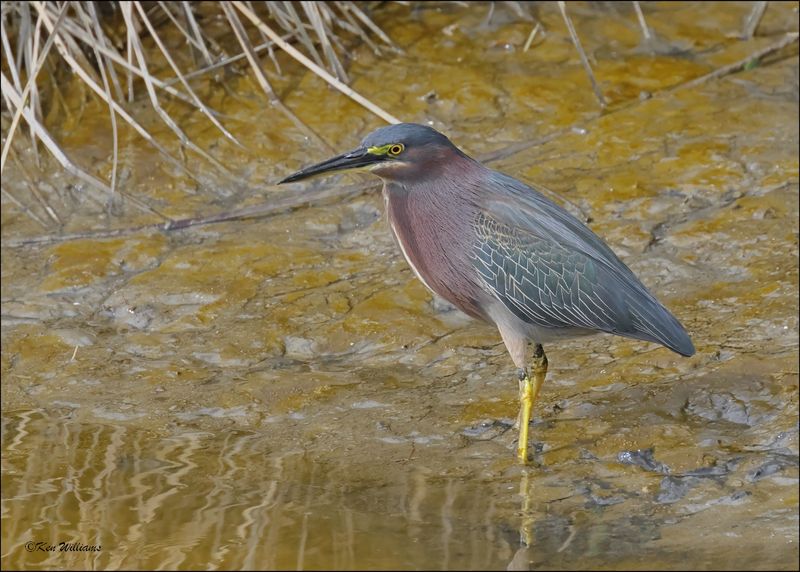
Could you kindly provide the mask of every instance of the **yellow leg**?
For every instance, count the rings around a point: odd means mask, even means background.
[[[536,344],[534,352],[533,362],[531,370],[532,378],[524,370],[520,382],[521,386],[520,401],[521,406],[519,422],[518,459],[523,464],[527,464],[528,458],[528,446],[529,428],[532,409],[546,376],[548,363],[543,348],[540,344]]]
[[[521,381],[519,426],[518,453],[518,459],[523,464],[527,464],[527,450],[529,430],[530,419],[533,402],[533,388],[531,380],[526,371],[524,377]]]

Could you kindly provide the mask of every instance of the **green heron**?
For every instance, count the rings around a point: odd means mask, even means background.
[[[547,360],[542,344],[554,340],[601,332],[658,343],[686,357],[696,352],[684,328],[598,236],[573,216],[529,186],[509,176],[490,169],[463,153],[445,136],[426,125],[400,124],[378,129],[367,136],[357,149],[303,169],[279,182],[284,183],[298,181],[318,174],[355,169],[369,170],[383,180],[383,194],[390,226],[409,265],[424,285],[468,315],[496,325],[519,374],[520,396],[518,458],[526,464],[531,409],[547,373]],[[535,345],[530,376],[526,366],[529,341]]]

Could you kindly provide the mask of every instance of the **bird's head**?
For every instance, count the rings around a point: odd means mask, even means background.
[[[432,128],[424,125],[409,123],[403,123],[377,129],[365,137],[358,148],[301,170],[280,181],[279,184],[298,181],[317,175],[338,171],[350,171],[354,170],[369,171],[386,180],[402,182],[417,180],[434,174],[443,166],[454,159],[466,157],[448,138]]]

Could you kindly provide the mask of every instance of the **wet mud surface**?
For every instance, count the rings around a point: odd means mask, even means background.
[[[349,70],[354,87],[406,121],[430,122],[473,156],[489,158],[491,167],[546,188],[605,239],[690,331],[698,353],[688,360],[652,344],[604,335],[549,345],[549,375],[534,412],[532,467],[515,463],[517,387],[513,365],[495,329],[467,319],[428,292],[416,279],[389,235],[377,179],[351,175],[283,188],[272,184],[299,167],[328,157],[331,150],[305,139],[279,111],[267,105],[248,74],[230,76],[227,91],[209,82],[210,104],[226,114],[249,152],[238,151],[193,114],[185,129],[235,173],[233,181],[194,161],[200,183],[175,172],[142,143],[130,144],[125,190],[175,219],[284,200],[287,195],[339,188],[343,197],[257,218],[166,232],[149,231],[22,245],[19,241],[48,233],[3,201],[2,238],[3,567],[13,568],[442,568],[789,569],[798,567],[798,62],[797,51],[723,78],[676,90],[680,85],[743,58],[796,28],[796,4],[771,3],[757,37],[745,42],[733,37],[750,5],[700,5],[655,4],[647,19],[664,45],[643,47],[634,14],[618,8],[601,15],[580,4],[572,13],[611,106],[602,114],[556,10],[541,10],[548,36],[522,50],[532,26],[500,7],[487,23],[485,9],[388,7],[378,21],[406,55],[382,60],[360,49]],[[349,149],[380,122],[309,74],[274,79],[284,101],[334,149]],[[66,232],[126,228],[159,221],[124,204],[113,218],[60,174],[41,180],[61,199]],[[99,118],[66,127],[79,157],[106,165],[107,113],[88,107]],[[98,553],[26,551],[28,541],[100,544]],[[10,169],[3,186],[25,185]]]

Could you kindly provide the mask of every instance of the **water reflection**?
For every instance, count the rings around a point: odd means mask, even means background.
[[[81,421],[74,412],[34,410],[10,413],[3,418],[2,523],[3,567],[33,569],[199,569],[504,569],[679,566],[690,553],[694,564],[742,561],[780,566],[791,560],[790,550],[775,550],[775,542],[724,554],[703,539],[706,531],[718,538],[724,531],[743,536],[758,532],[763,525],[754,520],[738,531],[727,530],[726,519],[742,522],[757,499],[767,495],[774,539],[792,538],[797,459],[787,457],[781,466],[758,481],[760,489],[742,488],[742,478],[755,473],[749,468],[764,452],[711,469],[669,474],[589,456],[569,462],[523,468],[511,463],[502,466],[470,454],[469,446],[459,452],[460,460],[435,461],[443,449],[422,444],[414,459],[356,464],[343,450],[323,457],[302,448],[277,448],[275,430],[198,431],[176,426],[169,435],[123,425]],[[664,480],[684,485],[679,499],[663,500]],[[102,547],[96,552],[57,550],[60,541]],[[30,541],[55,546],[54,552],[30,548]]]
[[[516,550],[516,539],[496,523],[503,518],[494,497],[479,494],[480,482],[435,476],[423,467],[400,466],[389,483],[350,473],[347,467],[314,462],[304,451],[271,452],[267,435],[238,431],[220,435],[204,432],[186,432],[166,437],[123,426],[85,423],[66,417],[55,418],[42,411],[29,411],[7,416],[3,424],[3,558],[5,566],[25,568],[219,568],[339,569],[400,567],[407,568],[497,568]],[[56,545],[62,541],[102,546],[100,553],[27,552],[24,545],[31,540]]]

